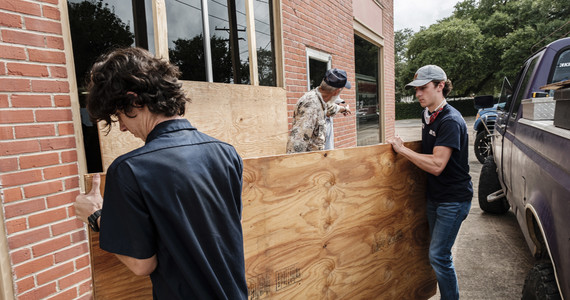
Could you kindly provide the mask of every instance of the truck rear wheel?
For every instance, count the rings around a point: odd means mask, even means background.
[[[483,130],[478,132],[475,138],[474,143],[474,152],[476,157],[480,163],[484,163],[486,157],[490,156],[492,153],[491,141],[491,137],[487,134],[486,130]]]
[[[485,159],[480,175],[478,191],[478,199],[480,208],[484,211],[489,213],[496,214],[503,214],[507,212],[510,207],[507,201],[506,197],[497,200],[492,202],[488,202],[487,196],[501,189],[501,187],[496,170],[496,166],[492,154]]]
[[[539,261],[529,272],[525,280],[522,296],[522,300],[556,300],[561,299],[556,282],[553,266],[550,261]]]

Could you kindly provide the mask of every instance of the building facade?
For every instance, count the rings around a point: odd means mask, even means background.
[[[188,86],[196,81],[271,87],[285,90],[289,125],[297,101],[305,92],[319,84],[327,68],[345,69],[354,88],[343,90],[341,96],[351,108],[353,115],[334,117],[335,147],[343,148],[380,143],[394,134],[394,57],[393,0],[202,0],[1,0],[0,5],[0,193],[2,210],[0,217],[0,299],[89,299],[91,295],[91,270],[86,226],[75,218],[72,204],[82,188],[80,177],[87,173],[103,171],[98,144],[96,125],[90,123],[85,113],[83,99],[86,74],[94,59],[112,47],[125,46],[142,47],[178,65]]]

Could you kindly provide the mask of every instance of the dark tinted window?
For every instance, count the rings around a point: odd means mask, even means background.
[[[147,49],[154,53],[154,33],[152,21],[152,0],[136,0],[132,1],[116,0],[81,1],[77,0],[67,0],[75,69],[80,107],[84,145],[88,172],[92,173],[102,171],[102,167],[97,126],[90,121],[85,106],[85,86],[91,66],[98,57],[114,48],[136,46]]]
[[[559,55],[554,71],[553,76],[551,82],[552,83],[568,80],[570,80],[570,49],[567,49]]]
[[[536,65],[541,56],[537,54],[532,60],[529,64],[522,78],[521,79],[521,83],[518,94],[516,96],[515,102],[511,104],[515,106],[513,107],[512,116],[515,117],[518,111],[521,101],[526,97],[532,75],[535,71]]]
[[[313,89],[319,86],[321,83],[327,70],[327,66],[328,64],[329,63],[311,58],[309,60],[309,73],[310,89]]]
[[[357,124],[357,145],[361,146],[377,144],[381,141],[379,104],[380,102],[378,82],[379,82],[379,76],[378,69],[379,47],[358,35],[354,35],[355,59],[356,114]]]

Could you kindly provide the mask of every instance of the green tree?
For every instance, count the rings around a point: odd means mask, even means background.
[[[498,92],[504,75],[513,79],[523,61],[544,46],[557,39],[568,36],[570,32],[570,7],[565,0],[464,0],[455,4],[455,10],[450,17],[416,33],[410,39],[405,57],[406,64],[396,64],[396,80],[409,80],[417,68],[428,63],[440,64],[447,72],[454,85],[455,96],[475,94],[494,94]]]
[[[85,77],[92,65],[99,56],[114,48],[133,46],[135,40],[135,36],[129,25],[125,23],[117,16],[109,5],[101,0],[98,1],[90,0],[77,3],[68,2],[68,7],[71,36],[73,44],[73,52],[77,79],[80,86],[85,83]]]
[[[257,51],[258,64],[259,84],[262,86],[276,86],[275,71],[274,73],[275,67],[275,62],[274,64],[275,59],[272,50],[262,49],[264,48],[259,47]]]
[[[405,29],[399,30],[395,32],[394,42],[395,52],[395,89],[396,101],[399,102],[405,96],[410,95],[410,93],[405,90],[405,84],[408,83],[404,80],[408,80],[411,78],[405,78],[404,73],[407,68],[407,59],[406,55],[410,38],[414,35],[413,29],[405,28]]]
[[[204,52],[203,39],[203,35],[201,34],[189,39],[178,39],[174,41],[174,47],[169,49],[169,56],[170,60],[173,64],[177,65],[182,73],[181,79],[196,81],[206,81]],[[213,82],[231,83],[233,77],[232,68],[232,60],[227,39],[215,35],[210,38]],[[249,72],[244,72],[243,68],[249,68],[249,64],[243,64],[239,66],[242,68],[241,76],[248,76]]]
[[[455,18],[449,18],[416,33],[409,41],[407,54],[408,60],[407,69],[401,74],[406,78],[412,78],[416,70],[423,65],[432,64],[438,65],[444,69],[454,85],[454,96],[460,96],[469,95],[473,93],[481,80],[483,66],[480,63],[482,59],[482,51],[481,44],[485,41],[478,26],[470,20],[463,20]]]

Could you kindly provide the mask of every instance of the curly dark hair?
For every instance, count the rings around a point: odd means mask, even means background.
[[[91,70],[91,77],[88,85],[87,108],[92,122],[105,121],[105,125],[109,130],[112,123],[117,121],[113,116],[120,111],[129,117],[134,117],[131,113],[133,108],[147,107],[150,112],[168,117],[179,115],[184,115],[186,102],[191,101],[185,96],[181,83],[178,79],[180,72],[177,67],[164,60],[155,57],[145,49],[131,47],[127,48],[116,49],[100,57],[94,64]]]

